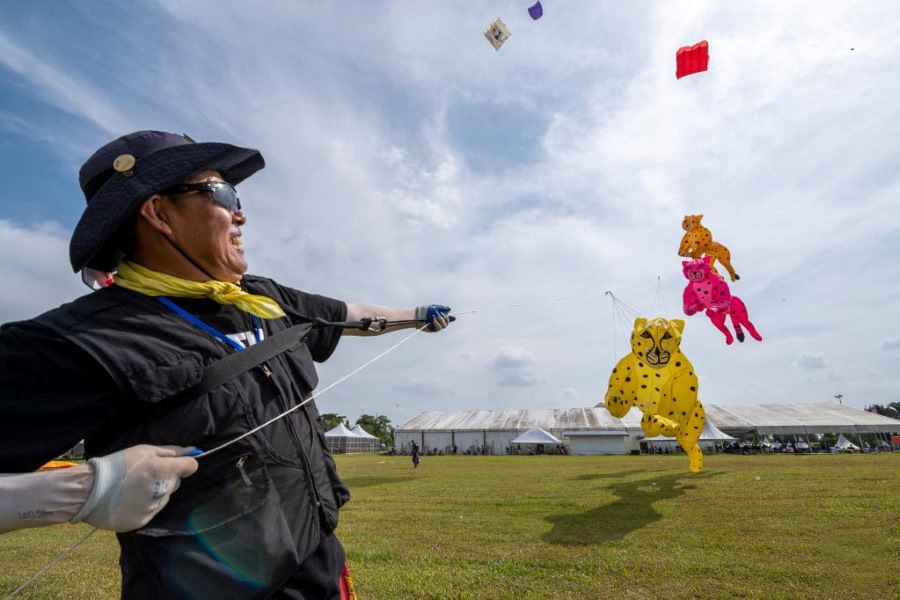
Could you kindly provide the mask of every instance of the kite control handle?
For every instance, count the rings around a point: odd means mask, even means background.
[[[314,326],[319,327],[337,327],[345,329],[358,329],[364,331],[382,331],[391,326],[398,326],[414,324],[422,324],[429,323],[432,319],[414,319],[389,321],[385,318],[364,318],[357,321],[337,322],[333,322],[320,318],[314,319]],[[454,322],[457,317],[450,315],[448,318],[450,322]]]

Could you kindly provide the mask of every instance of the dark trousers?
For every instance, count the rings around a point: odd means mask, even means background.
[[[301,566],[286,582],[284,587],[270,597],[285,600],[340,600],[341,596],[340,587],[340,581],[345,560],[345,552],[342,545],[333,533],[329,534],[323,534],[322,540],[315,553],[305,560]]]

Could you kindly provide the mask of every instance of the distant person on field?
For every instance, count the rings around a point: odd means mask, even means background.
[[[412,461],[414,468],[418,467],[420,461],[419,448],[417,444],[413,441],[412,452]]]

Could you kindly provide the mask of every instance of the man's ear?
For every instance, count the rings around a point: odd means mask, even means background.
[[[167,236],[171,236],[173,232],[168,222],[172,207],[160,194],[155,194],[142,203],[138,210],[138,218],[141,219],[152,228]]]

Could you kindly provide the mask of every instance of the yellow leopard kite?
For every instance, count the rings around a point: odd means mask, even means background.
[[[699,259],[705,256],[711,256],[710,267],[713,272],[719,275],[714,266],[716,260],[722,264],[728,272],[732,282],[741,278],[734,270],[730,261],[731,257],[729,249],[721,243],[713,241],[711,231],[701,224],[702,214],[697,215],[685,215],[681,226],[685,231],[680,244],[678,252],[679,256]]]
[[[625,417],[632,405],[637,405],[643,414],[641,425],[646,437],[661,435],[674,437],[690,458],[690,471],[695,472],[702,470],[702,453],[697,443],[705,422],[705,412],[698,396],[698,379],[690,362],[680,349],[681,334],[684,327],[684,320],[656,318],[649,320],[637,317],[631,337],[631,352],[619,361],[611,374],[605,400],[607,411],[617,418]]]

